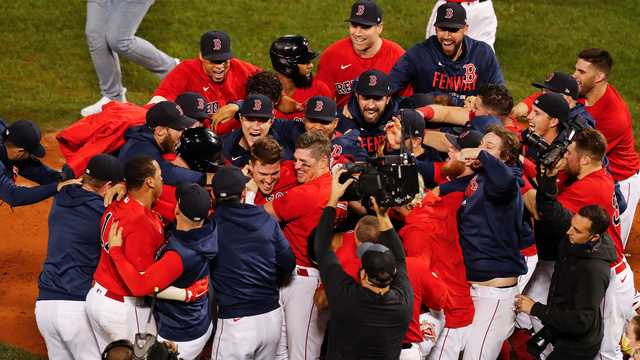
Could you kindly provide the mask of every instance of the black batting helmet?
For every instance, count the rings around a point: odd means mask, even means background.
[[[215,172],[219,166],[222,166],[224,162],[223,157],[223,148],[221,139],[216,135],[210,129],[202,127],[188,128],[183,132],[176,150],[177,154],[186,162],[190,169],[203,172]]]
[[[273,42],[270,48],[270,57],[273,69],[285,75],[290,76],[297,72],[297,64],[307,64],[319,55],[310,48],[308,40],[304,37],[300,35],[285,35]]]

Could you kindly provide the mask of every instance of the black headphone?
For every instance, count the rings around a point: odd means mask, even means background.
[[[178,360],[178,353],[169,350],[165,344],[157,341],[157,339],[155,335],[147,333],[137,333],[135,336],[135,344],[130,342],[129,340],[118,340],[111,343],[106,347],[102,354],[101,360],[108,360],[109,352],[117,348],[125,348],[129,350],[131,355],[131,360],[142,360],[146,359],[153,354],[153,359],[157,359]]]

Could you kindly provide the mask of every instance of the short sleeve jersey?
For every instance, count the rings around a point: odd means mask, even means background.
[[[112,203],[105,211],[102,217],[100,232],[102,249],[99,262],[93,279],[112,293],[124,296],[131,296],[131,292],[122,280],[108,251],[108,234],[113,223],[117,221],[123,229],[123,240],[122,251],[125,256],[138,272],[143,272],[154,263],[157,250],[165,243],[163,227],[160,216],[155,211],[146,208],[139,202],[127,195],[123,200]]]
[[[263,194],[262,192],[258,191],[256,195],[255,201],[254,201],[256,205],[263,205],[268,202],[278,198],[283,197],[286,192],[290,189],[298,185],[297,178],[295,172],[293,161],[289,160],[281,161],[280,170],[280,178],[276,184],[271,194]]]
[[[361,58],[353,49],[350,36],[337,41],[324,50],[320,58],[318,65],[318,71],[316,77],[320,80],[324,81],[335,93],[338,107],[343,107],[347,103],[352,92],[352,85],[362,72],[372,69],[376,69],[384,72],[388,74],[396,62],[404,53],[404,49],[396,43],[387,39],[383,39],[382,45],[379,51],[371,58]]]
[[[301,104],[305,105],[308,99],[314,96],[325,96],[330,98],[334,97],[333,93],[324,81],[321,81],[316,78],[314,78],[310,87],[306,88],[297,88],[295,92],[291,96],[295,101]],[[275,114],[275,118],[291,120],[297,120],[301,121],[304,117],[304,111],[299,111],[285,114],[280,111],[276,109]]]
[[[160,83],[153,95],[163,97],[170,101],[174,101],[177,96],[185,92],[195,92],[200,94],[207,100],[211,112],[217,112],[219,108],[230,102],[244,99],[246,95],[246,83],[248,78],[261,70],[259,67],[244,61],[234,58],[231,59],[228,72],[224,81],[220,83],[213,82],[209,76],[204,72],[202,61],[198,58],[181,61]]]
[[[284,234],[290,244],[296,259],[296,264],[308,267],[312,266],[308,253],[308,238],[313,229],[318,225],[322,212],[328,201],[331,190],[331,176],[328,172],[309,182],[302,184],[287,191],[282,197],[272,200],[272,205],[275,212],[279,219],[285,223]]]

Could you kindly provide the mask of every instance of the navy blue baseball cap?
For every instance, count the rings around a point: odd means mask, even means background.
[[[394,256],[390,249],[380,243],[365,242],[358,245],[356,250],[357,256],[361,259],[362,267],[367,275],[369,282],[378,287],[385,287],[390,285],[396,273],[396,261]]]
[[[345,22],[349,22],[366,26],[371,26],[380,24],[382,21],[382,9],[372,0],[358,0],[352,5],[350,18],[345,20]]]
[[[374,69],[363,72],[358,78],[355,90],[358,95],[367,96],[387,96],[391,95],[390,78],[387,74],[379,70]]]
[[[167,127],[177,130],[181,130],[189,128],[195,124],[195,120],[186,116],[180,106],[170,101],[162,101],[152,106],[148,111],[146,115],[146,123],[149,127],[153,128],[158,126]]]
[[[480,132],[475,130],[466,130],[457,136],[449,133],[444,133],[447,139],[453,146],[459,150],[466,148],[476,148],[480,146],[482,139],[484,135]]]
[[[414,137],[424,137],[425,123],[424,119],[416,110],[412,109],[401,109],[401,123],[403,132],[405,136]]]
[[[441,5],[437,10],[436,20],[434,26],[438,27],[460,29],[466,27],[466,11],[462,5],[456,2],[448,2]]]
[[[179,183],[176,187],[176,193],[177,205],[184,216],[195,222],[202,221],[207,217],[212,204],[210,196],[204,188],[197,184],[193,183]]]
[[[579,89],[578,84],[575,78],[568,74],[560,72],[554,72],[549,75],[545,81],[532,83],[532,86],[542,89],[546,89],[551,91],[572,97],[574,99],[578,99],[579,95]]]
[[[98,154],[91,158],[84,172],[84,173],[96,179],[103,181],[109,181],[113,183],[118,183],[124,180],[124,168],[119,159],[109,154],[103,154]]]
[[[534,105],[546,113],[549,117],[558,119],[562,122],[566,122],[569,116],[569,111],[570,111],[568,103],[562,95],[558,93],[553,92],[540,95],[534,102],[533,105]]]
[[[213,62],[217,62],[229,60],[232,56],[231,47],[231,41],[229,35],[222,31],[210,31],[205,33],[201,36],[200,47],[200,51],[203,58]]]
[[[306,118],[326,123],[330,123],[337,118],[337,106],[335,101],[325,96],[315,96],[313,97],[309,98],[305,106],[305,111],[304,113]]]
[[[251,179],[245,175],[240,168],[233,166],[224,166],[219,169],[213,179],[213,188],[216,198],[223,199],[241,195],[244,190],[246,183]]]
[[[178,104],[183,111],[186,116],[194,119],[201,120],[208,118],[210,114],[208,110],[208,103],[204,97],[197,93],[193,92],[186,92],[181,94],[175,99],[175,103]]]
[[[33,122],[29,120],[18,120],[7,127],[4,134],[6,139],[16,146],[25,150],[35,156],[40,158],[45,156],[46,152],[41,143],[41,133],[39,127]]]
[[[244,100],[241,106],[239,111],[240,115],[245,117],[264,118],[273,118],[273,102],[268,96],[260,94],[251,94]]]

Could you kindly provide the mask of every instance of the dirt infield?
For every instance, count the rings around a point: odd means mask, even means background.
[[[36,326],[34,315],[34,306],[37,293],[37,279],[46,255],[47,241],[47,218],[51,203],[51,199],[33,206],[12,209],[5,203],[0,208],[0,342],[11,344],[35,353],[45,355],[45,346]],[[640,216],[636,216],[628,250],[628,258],[635,273],[636,287],[640,285]],[[59,169],[63,162],[53,134],[47,134],[43,142],[48,152],[44,162]]]

